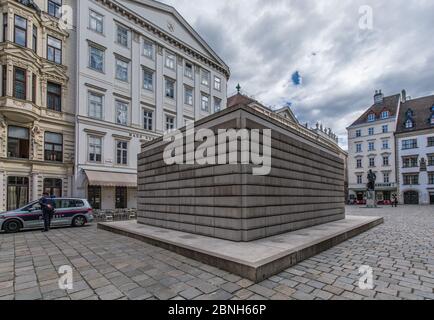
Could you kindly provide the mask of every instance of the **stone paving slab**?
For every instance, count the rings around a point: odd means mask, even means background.
[[[181,294],[193,299],[263,300],[268,299],[291,300],[297,299],[312,300],[328,299],[333,300],[387,299],[434,300],[434,211],[432,206],[403,206],[396,208],[386,207],[368,210],[355,207],[347,207],[347,214],[364,216],[382,216],[385,223],[291,267],[257,284],[249,280],[167,250],[133,239],[98,229],[95,225],[83,228],[70,228],[54,229],[47,233],[29,231],[16,234],[0,234],[0,300],[27,299],[59,299],[82,300],[121,299],[141,300],[152,299],[186,299]],[[55,287],[58,279],[46,279],[46,275],[64,265],[73,265],[74,289],[64,291],[64,296]],[[358,268],[363,265],[369,265],[374,271],[374,290],[361,290],[358,286]],[[113,294],[107,289],[93,289],[89,282],[103,277],[110,282],[109,289],[113,289]],[[36,274],[36,287],[17,290],[16,285],[24,284],[17,278],[33,279]],[[76,267],[71,262],[81,258],[87,260],[88,266]],[[314,288],[309,294],[302,290],[301,284]],[[179,281],[173,284],[173,277]]]
[[[151,226],[139,224],[135,221],[124,221],[108,223],[99,223],[98,228],[134,238],[172,251],[236,274],[256,282],[264,280],[287,268],[335,245],[383,223],[383,218],[379,217],[347,216],[346,219],[328,223],[249,242],[236,242]]]

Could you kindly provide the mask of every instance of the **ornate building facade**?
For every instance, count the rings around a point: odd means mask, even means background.
[[[59,22],[61,1],[30,1],[2,0],[0,4],[1,11],[0,54],[1,75],[0,86],[1,90],[0,105],[0,211],[14,209],[40,197],[43,191],[59,196],[72,196],[72,186],[75,140],[74,106],[72,97],[75,93],[70,66],[75,65],[74,44],[70,41],[73,30],[65,30]]]

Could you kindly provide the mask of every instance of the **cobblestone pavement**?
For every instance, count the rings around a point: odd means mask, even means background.
[[[155,299],[361,299],[434,299],[434,207],[408,207],[375,209],[347,208],[347,213],[357,215],[380,215],[385,217],[385,224],[380,226],[324,252],[258,284],[240,277],[153,246],[128,238],[97,229],[93,226],[77,229],[69,228],[52,230],[48,234],[35,231],[13,234],[0,234],[0,300],[9,299]],[[69,291],[59,290],[57,269],[63,265],[71,265],[74,269],[74,289]],[[358,270],[361,265],[370,265],[374,270],[374,290],[362,290],[358,288]]]

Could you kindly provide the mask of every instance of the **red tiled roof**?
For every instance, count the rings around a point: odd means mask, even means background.
[[[380,119],[381,112],[385,111],[389,111],[390,115],[390,117],[392,117],[396,116],[401,96],[400,94],[397,94],[392,96],[384,97],[382,103],[377,103],[373,105],[360,117],[350,126],[354,126],[368,122],[368,116],[373,113],[376,115],[376,119]]]
[[[398,118],[397,129],[396,133],[411,132],[428,129],[434,129],[434,125],[431,125],[430,121],[432,114],[431,110],[434,105],[434,95],[430,95],[432,96],[428,96],[415,99],[409,100],[401,104],[400,110]],[[410,109],[413,111],[414,115],[412,118],[414,122],[414,127],[410,129],[405,129],[405,123],[407,119],[406,113]]]

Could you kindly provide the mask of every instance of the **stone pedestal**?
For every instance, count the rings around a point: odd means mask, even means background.
[[[367,191],[367,208],[375,208],[377,207],[376,202],[376,192],[374,191]]]

